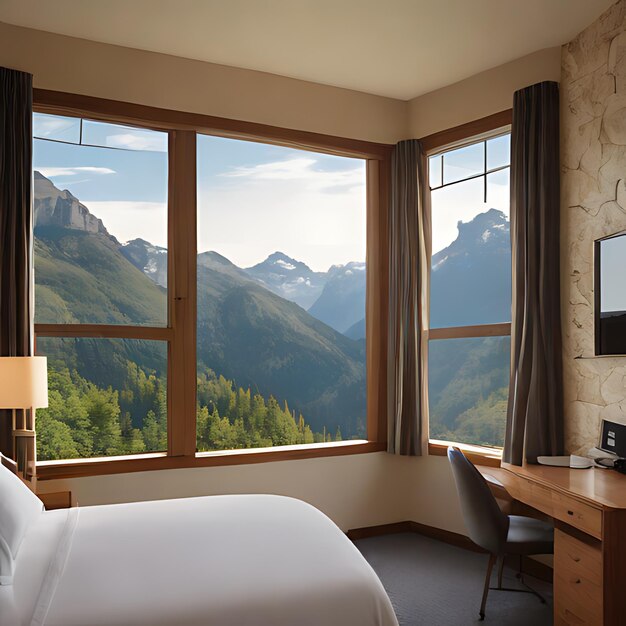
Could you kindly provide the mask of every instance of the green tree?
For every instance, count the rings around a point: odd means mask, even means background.
[[[212,420],[210,431],[210,440],[213,446],[213,449],[222,450],[234,449],[234,436],[233,429],[227,417],[225,416],[221,418],[214,412],[215,419]]]
[[[158,449],[160,437],[159,434],[159,429],[156,417],[153,411],[148,411],[144,419],[142,430],[144,442],[147,449],[153,451]]]
[[[38,458],[42,460],[70,459],[79,457],[79,452],[74,441],[70,427],[65,423],[56,419],[47,411],[41,411],[37,416],[36,424],[37,436],[37,448]]]
[[[119,421],[120,409],[118,401],[118,393],[110,388],[106,389],[99,389],[91,383],[84,398],[85,406],[92,425],[94,436],[94,442],[93,451],[94,455],[115,455],[124,453],[121,434],[121,426]]]
[[[143,435],[141,430],[134,427],[129,434],[127,440],[127,444],[126,448],[127,452],[131,454],[144,452],[146,448]]]

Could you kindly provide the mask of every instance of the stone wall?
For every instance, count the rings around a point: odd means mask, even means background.
[[[626,229],[626,0],[621,0],[562,49],[561,110],[561,151],[562,227],[561,258],[565,392],[566,448],[568,452],[584,452],[597,443],[601,418],[605,418],[626,423],[626,357],[594,358],[593,275],[593,243],[595,239]],[[626,268],[624,268],[624,286],[626,290]]]

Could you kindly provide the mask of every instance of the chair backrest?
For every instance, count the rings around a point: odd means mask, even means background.
[[[500,509],[485,480],[475,467],[465,456],[459,448],[449,446],[447,453],[452,469],[460,501],[463,518],[471,539],[474,543],[493,554],[499,554],[503,551],[508,532],[509,518]]]

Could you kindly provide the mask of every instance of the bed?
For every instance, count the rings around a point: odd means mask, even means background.
[[[379,579],[364,558],[331,520],[315,508],[297,499],[268,495],[226,495],[43,511],[39,500],[8,470],[0,466],[0,552],[6,553],[0,559],[4,584],[0,585],[0,625],[5,626],[209,626],[398,626],[394,611]],[[27,490],[15,499],[17,511],[6,503],[7,484]]]

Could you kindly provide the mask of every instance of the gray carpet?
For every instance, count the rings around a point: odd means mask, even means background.
[[[369,538],[356,541],[356,545],[379,576],[390,598],[401,626],[434,626],[480,624],[478,615],[488,557],[412,533],[406,533]],[[547,583],[525,576],[525,580],[546,598],[547,604],[542,604],[537,597],[531,594],[490,590],[483,624],[494,624],[506,626],[543,626],[552,624],[552,587]],[[521,587],[512,570],[505,568],[503,587]],[[494,571],[492,586],[497,585],[497,579]]]

